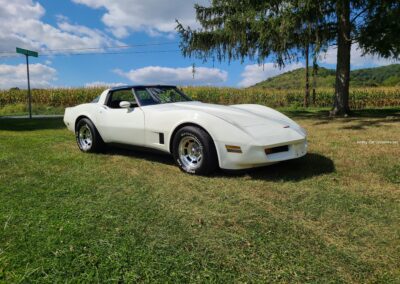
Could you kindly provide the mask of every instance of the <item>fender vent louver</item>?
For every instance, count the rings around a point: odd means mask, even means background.
[[[159,133],[159,144],[164,144],[164,134],[163,133]]]

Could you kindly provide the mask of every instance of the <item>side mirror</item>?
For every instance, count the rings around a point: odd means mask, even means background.
[[[130,108],[131,107],[131,103],[127,101],[121,101],[119,104],[120,107],[123,108]]]

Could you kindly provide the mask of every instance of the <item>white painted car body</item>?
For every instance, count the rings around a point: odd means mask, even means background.
[[[268,107],[252,104],[245,104],[228,106],[203,103],[196,101],[170,103],[115,109],[110,108],[105,105],[110,89],[106,89],[100,96],[98,102],[83,104],[65,109],[64,122],[70,131],[75,132],[76,122],[83,117],[89,118],[97,129],[105,143],[116,143],[147,147],[171,153],[172,149],[171,142],[174,134],[181,127],[185,125],[196,125],[202,128],[211,136],[217,152],[219,167],[223,169],[243,169],[268,165],[278,162],[303,157],[307,152],[306,131],[295,122],[281,113]],[[287,146],[286,150],[268,154],[265,150],[280,146]],[[226,145],[240,146],[241,153],[228,152]]]

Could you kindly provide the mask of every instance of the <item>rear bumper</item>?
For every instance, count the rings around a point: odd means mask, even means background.
[[[233,153],[227,151],[225,145],[231,145],[232,143],[221,142],[217,143],[219,158],[219,163],[221,168],[231,170],[244,169],[269,165],[282,161],[299,158],[306,155],[308,146],[306,138],[298,140],[280,143],[272,145],[237,145],[241,147],[242,153]],[[284,146],[288,145],[287,151],[278,152],[276,153],[266,154],[265,149],[275,147]]]

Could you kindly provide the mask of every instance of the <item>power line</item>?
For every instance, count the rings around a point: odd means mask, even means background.
[[[147,43],[143,44],[127,45],[114,46],[99,48],[101,47],[91,47],[81,48],[61,49],[55,49],[43,50],[47,52],[60,51],[65,51],[84,50],[98,50],[117,49],[122,49],[140,47],[151,46],[170,45],[179,43],[177,42],[161,42],[159,43]]]
[[[156,53],[163,53],[178,52],[181,50],[151,50],[147,51],[139,51],[119,52],[93,52],[75,53],[71,53],[47,54],[42,54],[41,56],[71,56],[79,55],[77,56],[88,55],[109,55],[128,54],[137,54]]]
[[[180,50],[176,49],[174,50],[158,50],[138,51],[118,52],[92,52],[72,53],[44,53],[40,54],[40,57],[50,57],[69,56],[74,56],[95,55],[116,55],[133,54],[162,53],[167,53],[180,52]],[[11,55],[0,55],[0,58],[15,58],[20,56],[16,54],[15,54]]]
[[[139,47],[151,46],[155,46],[168,45],[176,44],[179,42],[157,42],[153,43],[145,43],[141,44],[125,45],[114,46],[102,47],[93,47],[75,48],[55,49],[46,49],[41,52],[48,52],[67,51],[73,51],[94,50],[100,50],[121,49],[125,49]],[[0,51],[0,54],[7,54],[14,55],[16,51]]]

